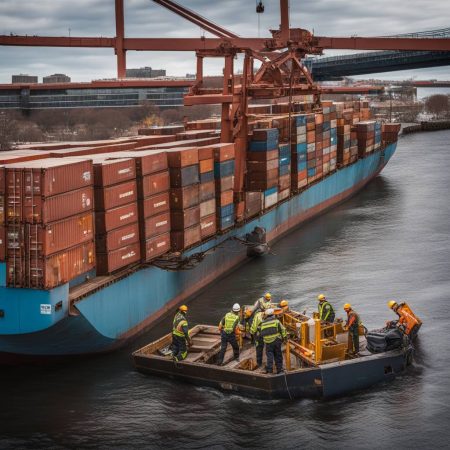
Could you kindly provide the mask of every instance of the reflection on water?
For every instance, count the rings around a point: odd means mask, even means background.
[[[324,292],[342,316],[342,303],[351,302],[369,328],[379,327],[392,316],[385,303],[390,299],[407,299],[424,322],[417,347],[415,366],[393,382],[332,401],[259,401],[161,378],[143,376],[133,370],[129,352],[171,328],[171,317],[167,318],[127,348],[113,354],[62,366],[39,368],[3,368],[0,377],[2,388],[2,406],[0,418],[0,446],[27,448],[134,447],[157,448],[229,448],[248,447],[271,448],[376,448],[400,446],[404,448],[444,448],[450,436],[448,425],[450,380],[448,339],[438,338],[447,325],[450,308],[450,243],[449,236],[450,210],[449,131],[407,136],[401,140],[397,153],[382,174],[356,197],[291,233],[273,246],[273,255],[251,261],[207,289],[190,303],[190,323],[216,322],[234,302],[248,303],[268,289],[278,299],[285,296],[295,308],[313,310],[317,293]]]

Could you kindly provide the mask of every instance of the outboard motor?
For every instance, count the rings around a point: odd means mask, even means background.
[[[269,247],[266,240],[266,230],[261,227],[255,227],[251,233],[247,233],[245,237],[246,241],[247,249],[247,256],[260,256],[264,255],[269,252]]]

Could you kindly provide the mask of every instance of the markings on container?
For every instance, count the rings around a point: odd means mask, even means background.
[[[119,198],[123,198],[128,197],[134,195],[134,191],[132,190],[127,192],[126,192],[119,195]]]
[[[52,305],[50,304],[40,304],[40,314],[43,315],[51,315],[52,313]]]
[[[155,208],[158,207],[166,205],[166,201],[164,200],[165,201],[158,202],[153,205]]]
[[[85,172],[82,174],[82,178],[86,181],[92,180],[91,179],[91,173],[88,171],[89,172]]]
[[[134,216],[134,212],[130,212],[130,213],[120,216],[119,220],[122,221]]]
[[[212,222],[202,223],[201,225],[201,229],[203,229],[214,225],[214,222],[210,221]]]
[[[166,245],[166,241],[161,241],[163,242],[157,243],[157,248],[161,247]]]
[[[167,224],[168,222],[166,219],[165,221],[157,222],[155,226],[158,227],[162,226]]]
[[[130,252],[126,254],[121,257],[122,260],[128,259],[135,256],[136,254],[136,252],[134,251],[130,251]]]
[[[125,241],[126,240],[131,239],[135,237],[136,233],[131,233],[129,234],[121,237],[123,238],[121,240]]]
[[[124,168],[126,169],[122,169],[118,171],[118,174],[126,174],[131,172],[131,168]]]

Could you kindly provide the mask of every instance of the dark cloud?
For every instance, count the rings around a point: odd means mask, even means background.
[[[450,2],[439,0],[290,0],[291,26],[314,30],[315,34],[333,36],[360,35],[377,36],[447,27],[450,14]],[[18,34],[68,36],[70,31],[71,36],[115,36],[114,14],[114,0],[42,0],[38,2],[33,0],[0,0],[0,34]],[[87,81],[100,78],[113,78],[116,74],[113,50],[0,47],[0,82],[10,82],[12,73],[27,73],[42,76],[57,72],[67,73],[76,81]],[[130,37],[196,37],[204,34],[201,29],[148,0],[125,0],[126,35]],[[255,2],[238,0],[179,0],[183,5],[195,10],[209,19],[242,36],[258,36],[258,18],[255,12]],[[149,65],[155,68],[165,68],[170,75],[184,75],[195,70],[194,55],[185,53],[128,52],[128,67]],[[279,23],[279,0],[265,0],[266,11],[259,17],[261,36],[268,35],[268,29],[277,28]],[[424,77],[450,78],[447,68],[425,70],[386,74],[387,78]],[[218,60],[207,64],[209,73],[220,73],[221,66]]]

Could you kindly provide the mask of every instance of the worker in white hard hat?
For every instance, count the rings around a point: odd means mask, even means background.
[[[221,332],[221,347],[220,351],[218,355],[217,364],[222,366],[224,357],[228,344],[228,343],[232,346],[234,355],[234,359],[239,360],[239,346],[237,340],[236,335],[240,333],[239,323],[240,321],[240,315],[239,315],[241,308],[239,304],[235,303],[232,308],[232,310],[225,315],[222,319],[219,324],[219,329]]]

